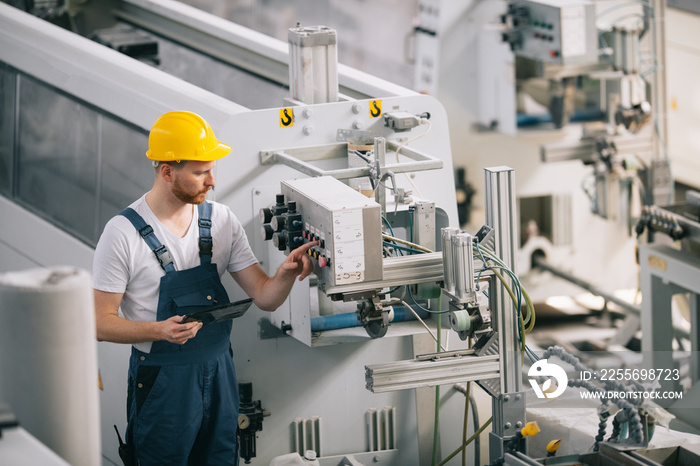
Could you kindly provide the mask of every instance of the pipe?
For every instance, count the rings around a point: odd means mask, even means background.
[[[607,301],[611,302],[637,316],[641,315],[641,311],[639,307],[605,292],[590,283],[554,267],[548,263],[545,258],[534,254],[533,258],[533,262],[535,266],[547,271],[588,291],[595,295],[603,298]]]
[[[362,326],[355,312],[346,313],[315,317],[311,317],[311,331],[316,332],[356,327]],[[393,309],[394,317],[391,323],[415,320],[415,318],[409,310],[402,306],[395,306]],[[426,318],[430,314],[417,308],[417,312],[421,318]]]
[[[549,272],[556,276],[572,283],[597,296],[601,297],[610,302],[622,308],[635,316],[641,316],[641,309],[637,306],[603,291],[592,284],[554,267],[548,263],[544,257],[536,255],[532,258],[534,266],[541,269]],[[689,333],[683,329],[674,326],[674,330],[679,337],[689,338]]]

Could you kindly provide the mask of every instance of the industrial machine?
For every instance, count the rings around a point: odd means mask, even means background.
[[[636,287],[634,226],[643,205],[670,203],[673,188],[666,130],[665,22],[666,2],[586,1],[534,1],[452,2],[429,0],[419,1],[415,37],[414,87],[437,97],[445,104],[450,120],[456,166],[487,165],[491,159],[515,168],[519,175],[517,198],[520,215],[519,270],[537,303],[556,293],[567,296],[576,293],[578,288],[558,281],[555,288],[535,265],[535,256],[544,255],[549,265],[607,291]],[[482,222],[482,189],[477,177],[471,180],[476,189],[475,210],[470,227],[477,228]],[[614,273],[603,272],[598,265],[609,260],[619,264]],[[598,238],[606,238],[605,248],[599,248]]]
[[[149,187],[151,171],[142,154],[150,124],[162,113],[179,107],[205,115],[221,141],[230,142],[235,152],[217,163],[215,199],[230,206],[242,223],[257,258],[271,274],[292,248],[313,240],[314,279],[295,284],[287,301],[272,315],[253,309],[235,322],[231,340],[244,404],[238,422],[246,459],[261,465],[292,451],[329,465],[351,460],[363,464],[428,464],[439,450],[461,445],[463,398],[441,397],[432,387],[475,381],[489,394],[493,414],[487,461],[532,465],[527,438],[537,434],[526,413],[525,358],[567,357],[557,349],[537,354],[525,344],[525,331],[535,319],[519,312],[527,295],[519,284],[519,222],[514,169],[484,163],[484,227],[469,233],[458,226],[448,117],[442,102],[336,63],[336,31],[327,27],[291,26],[286,45],[174,1],[126,0],[116,3],[101,28],[123,27],[158,43],[157,61],[152,47],[137,60],[104,42],[117,43],[115,36],[99,30],[91,41],[0,2],[0,98],[3,102],[0,132],[10,142],[0,150],[2,160],[0,214],[23,231],[2,230],[1,263],[19,267],[67,262],[90,270],[93,247],[105,222]],[[125,376],[128,347],[99,343],[104,461],[119,462],[112,426],[124,423]],[[620,443],[634,451],[649,442],[635,405],[623,406],[631,436]],[[435,441],[433,413],[424,411],[436,402],[443,414]],[[428,332],[450,350],[437,352]],[[490,423],[471,422],[472,429],[480,434]],[[242,291],[228,282],[229,294],[238,298]],[[216,73],[226,85],[213,84],[207,79]]]
[[[665,92],[665,80],[659,74],[663,28],[658,19],[663,10],[663,5],[646,2],[632,4],[620,2],[524,0],[510,2],[502,18],[505,28],[502,36],[515,56],[515,70],[519,92],[524,96],[537,101],[546,108],[549,122],[556,128],[563,128],[573,119],[581,124],[580,138],[542,144],[541,157],[544,162],[579,160],[594,170],[582,181],[581,186],[589,200],[591,213],[616,222],[630,233],[641,205],[672,202],[673,190],[668,152],[666,147],[664,111],[661,107]],[[537,124],[536,117],[528,123]]]
[[[642,351],[650,367],[659,367],[663,364],[686,368],[688,380],[684,385],[690,388],[682,400],[668,401],[663,405],[681,420],[697,427],[696,411],[687,409],[697,403],[700,373],[697,300],[699,291],[695,283],[700,266],[698,244],[700,231],[698,193],[694,191],[687,191],[685,202],[662,206],[649,206],[645,208],[636,226],[636,232],[640,239],[639,261],[640,265],[640,286],[642,298],[640,324],[644,337],[642,341]],[[659,382],[665,390],[678,389],[682,384],[676,380],[664,380]],[[684,338],[689,344],[676,346],[673,341],[679,341]],[[685,323],[684,327],[679,329],[679,322]]]
[[[657,77],[657,49],[660,45],[657,16],[660,12],[650,3],[633,5],[601,3],[598,9],[595,1],[567,2],[527,0],[510,2],[503,20],[507,25],[503,38],[516,56],[516,74],[522,88],[526,93],[530,82],[548,82],[546,106],[555,128],[560,128],[567,124],[575,113],[588,112],[587,122],[583,123],[580,142],[543,144],[542,159],[546,162],[577,159],[593,167],[593,176],[583,187],[591,201],[592,212],[604,218],[618,219],[629,228],[634,219],[633,197],[643,204],[668,203],[672,198],[669,162],[661,126],[659,95],[664,93],[663,84]],[[624,8],[623,14],[613,13]]]

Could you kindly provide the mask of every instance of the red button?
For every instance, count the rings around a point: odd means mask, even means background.
[[[327,263],[326,257],[322,256],[321,256],[318,261],[320,267],[326,267]]]

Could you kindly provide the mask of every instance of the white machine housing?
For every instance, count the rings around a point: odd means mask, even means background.
[[[351,283],[381,280],[383,275],[380,207],[378,203],[330,176],[307,178],[282,182],[282,191],[287,202],[295,201],[303,219],[303,230],[310,239],[316,239],[321,243],[310,250],[314,261],[314,272],[318,277],[320,283],[334,286]],[[319,258],[327,258],[327,265],[322,267]]]

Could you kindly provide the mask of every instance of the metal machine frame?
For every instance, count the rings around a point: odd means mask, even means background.
[[[466,350],[422,355],[411,361],[368,366],[366,370],[367,388],[373,392],[434,386],[460,381],[477,381],[492,396],[493,428],[490,437],[490,458],[502,458],[506,451],[506,443],[513,439],[517,431],[525,425],[525,395],[521,381],[522,355],[519,340],[517,314],[502,285],[492,286],[489,298],[492,317],[491,327],[494,333],[479,335],[485,340],[477,350]],[[508,167],[485,168],[486,202],[486,224],[495,230],[495,253],[515,272],[517,247],[517,224],[514,171]]]

